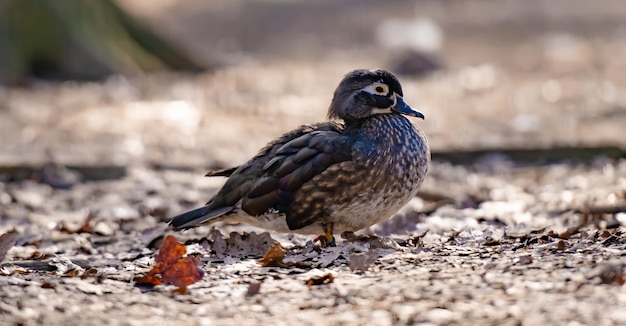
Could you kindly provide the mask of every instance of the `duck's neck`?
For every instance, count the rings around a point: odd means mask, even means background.
[[[403,138],[401,134],[411,134],[417,132],[408,119],[403,116],[396,114],[380,114],[364,119],[349,121],[345,121],[345,133],[354,134],[358,134],[362,137],[377,139],[387,139],[389,138],[399,140]]]

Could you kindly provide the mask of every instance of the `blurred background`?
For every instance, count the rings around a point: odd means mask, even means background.
[[[624,156],[626,117],[626,6],[622,0],[589,1],[585,0],[426,0],[408,1],[340,0],[210,0],[125,0],[92,2],[77,0],[5,0],[0,3],[0,166],[23,166],[54,162],[69,165],[117,165],[148,164],[156,166],[217,168],[244,162],[270,139],[301,124],[323,120],[333,91],[344,74],[353,69],[383,67],[398,73],[408,103],[426,113],[426,121],[415,121],[427,133],[435,158],[465,160],[467,152],[522,151],[520,157],[530,159],[552,152],[565,155]]]

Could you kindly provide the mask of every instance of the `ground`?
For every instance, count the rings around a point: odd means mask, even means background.
[[[0,89],[0,256],[8,250],[0,268],[0,324],[196,324],[200,325],[269,324],[506,324],[625,324],[626,180],[625,137],[619,137],[626,122],[626,48],[621,1],[606,1],[602,7],[579,1],[529,2],[501,1],[416,2],[391,1],[384,7],[367,1],[352,11],[339,11],[334,2],[263,1],[217,2],[188,1],[185,6],[166,1],[148,9],[138,0],[121,2],[155,26],[168,27],[169,34],[198,53],[231,60],[219,70],[193,76],[168,74],[128,77],[114,76],[103,82],[50,84],[42,81],[24,89]],[[426,120],[415,121],[429,137],[434,160],[421,193],[390,220],[361,232],[371,236],[339,238],[337,247],[323,249],[309,237],[269,233],[241,225],[221,225],[182,232],[168,231],[164,219],[204,203],[225,179],[202,177],[208,169],[233,166],[245,161],[268,140],[300,124],[322,120],[336,84],[350,68],[393,66],[401,55],[374,42],[378,17],[412,19],[416,16],[429,16],[443,31],[445,45],[431,54],[443,67],[427,76],[400,74],[406,101],[424,112]],[[155,265],[155,254],[168,233],[187,245],[187,254],[198,259],[205,276],[178,295],[173,285],[145,286],[135,282]],[[284,247],[287,267],[263,267],[259,260],[276,241]],[[278,11],[281,17],[301,17],[286,30],[284,18],[266,19]],[[238,41],[215,39],[225,34]]]

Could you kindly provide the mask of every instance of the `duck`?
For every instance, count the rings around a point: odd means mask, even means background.
[[[359,69],[347,73],[336,88],[328,110],[327,121],[304,125],[285,133],[269,143],[247,162],[239,166],[208,172],[207,176],[228,178],[224,184],[204,206],[170,218],[167,223],[175,230],[187,229],[217,222],[230,222],[243,223],[274,232],[316,235],[323,246],[335,246],[335,234],[352,233],[389,219],[415,196],[424,181],[430,162],[430,152],[427,140],[422,130],[406,117],[425,118],[424,114],[405,103],[401,84],[393,73],[384,69]]]

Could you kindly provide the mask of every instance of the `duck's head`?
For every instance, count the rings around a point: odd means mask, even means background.
[[[389,71],[382,69],[367,70],[362,69],[353,71],[347,74],[340,83],[334,93],[334,96],[329,109],[328,116],[331,119],[339,119],[343,120],[347,123],[364,119],[381,114],[400,114],[407,115],[424,119],[424,115],[420,112],[411,108],[403,99],[402,87],[396,77]]]

